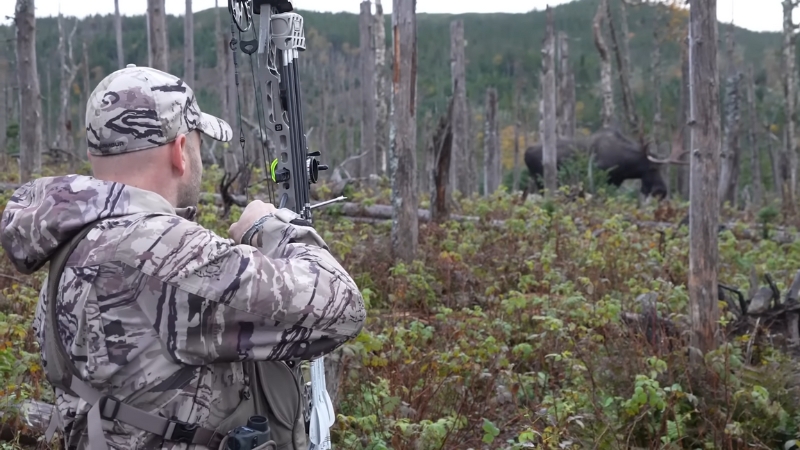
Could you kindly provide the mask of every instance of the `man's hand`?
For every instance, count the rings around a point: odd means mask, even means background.
[[[273,213],[278,210],[271,203],[265,203],[259,200],[255,200],[246,206],[239,220],[231,225],[229,229],[229,235],[235,242],[240,243],[240,241],[245,232],[259,219],[269,214]]]

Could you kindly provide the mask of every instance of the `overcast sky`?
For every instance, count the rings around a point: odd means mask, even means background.
[[[738,26],[755,31],[779,31],[782,26],[780,0],[718,0],[718,20],[728,23],[733,18],[734,23]],[[535,9],[544,9],[547,4],[556,5],[569,2],[574,0],[418,0],[417,5],[418,12],[442,13],[489,12],[523,13]],[[46,16],[57,15],[60,7],[64,15],[82,17],[93,14],[109,14],[114,12],[114,0],[36,0],[37,16]],[[360,0],[295,0],[294,5],[300,9],[335,12],[342,11],[358,13]],[[147,0],[121,0],[120,5],[122,15],[130,15],[145,14]],[[10,23],[6,16],[13,16],[15,0],[0,0],[0,17],[3,23]],[[184,14],[185,0],[166,0],[166,9],[168,14],[179,15]],[[215,0],[193,0],[195,12],[215,6]],[[383,0],[385,11],[388,15],[391,11],[392,0]],[[218,0],[220,5],[227,5],[227,0]]]

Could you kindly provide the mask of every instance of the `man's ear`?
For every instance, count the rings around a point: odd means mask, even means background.
[[[187,167],[187,162],[185,152],[185,148],[187,143],[185,134],[179,134],[178,137],[169,145],[170,158],[173,168],[177,172],[178,176],[183,176]]]

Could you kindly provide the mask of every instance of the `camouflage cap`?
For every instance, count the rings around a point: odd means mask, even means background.
[[[150,67],[140,67],[130,64],[126,68],[114,72],[101,81],[89,97],[86,114],[88,148],[90,153],[97,156],[113,155],[143,150],[160,146],[173,141],[181,134],[187,134],[195,129],[218,141],[229,142],[232,138],[232,131],[228,123],[216,117],[201,112],[192,89],[178,77]]]

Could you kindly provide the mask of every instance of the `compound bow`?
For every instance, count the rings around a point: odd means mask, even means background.
[[[243,158],[247,161],[239,95],[239,64],[236,47],[249,57],[254,82],[262,155],[265,162],[272,161],[265,170],[270,176],[267,180],[269,201],[279,208],[288,208],[300,215],[305,221],[312,223],[312,209],[345,199],[342,197],[313,205],[310,201],[310,185],[318,181],[319,171],[329,169],[316,159],[321,153],[308,151],[305,132],[298,64],[300,52],[306,50],[302,16],[294,12],[291,0],[227,0],[231,19],[231,40],[237,92],[237,112]],[[309,436],[312,449],[330,449],[329,429],[335,418],[325,384],[324,359],[320,357],[311,362],[311,382],[306,384],[306,395],[311,397],[306,423],[310,423]],[[256,38],[242,41],[242,35],[252,29]],[[275,145],[277,155],[273,155],[263,136]],[[258,15],[258,32],[254,29]]]

